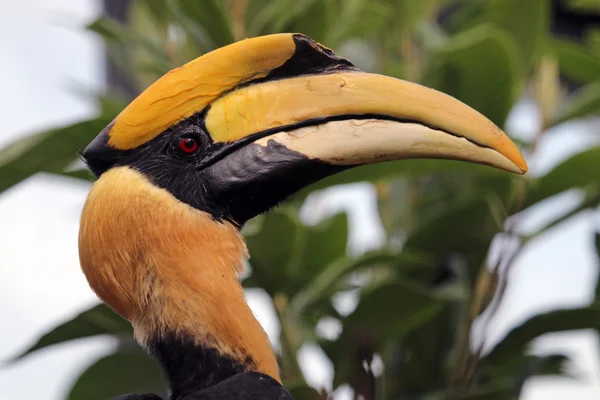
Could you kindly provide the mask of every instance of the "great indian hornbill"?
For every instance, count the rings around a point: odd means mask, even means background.
[[[335,56],[333,52],[301,34],[279,34],[244,40],[212,52],[166,74],[135,99],[87,147],[82,156],[97,178],[82,212],[79,242],[81,266],[92,288],[105,303],[133,324],[136,339],[159,361],[170,384],[170,399],[247,398],[285,399],[292,398],[280,384],[278,366],[265,333],[247,305],[237,276],[248,253],[239,229],[247,220],[273,207],[294,192],[322,178],[354,166],[390,160],[414,158],[448,158],[484,164],[521,174],[527,171],[526,161],[511,140],[488,119],[455,99],[437,91],[389,77],[361,72],[346,60]],[[127,399],[157,399],[156,395],[127,395]]]

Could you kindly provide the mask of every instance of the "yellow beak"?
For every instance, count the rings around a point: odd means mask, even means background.
[[[352,165],[411,158],[441,158],[461,160],[484,164],[521,174],[527,171],[526,161],[512,141],[494,124],[478,112],[448,95],[416,84],[380,75],[351,71],[320,75],[311,75],[267,82],[232,91],[212,104],[205,117],[206,128],[216,142],[233,142],[260,132],[272,132],[257,142],[265,144],[272,140],[312,158],[338,165]]]

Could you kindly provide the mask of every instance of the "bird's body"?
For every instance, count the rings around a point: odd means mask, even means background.
[[[280,34],[245,40],[215,51],[165,75],[130,104],[86,149],[83,157],[98,178],[89,195],[82,214],[79,242],[81,266],[92,288],[109,306],[132,323],[137,341],[160,363],[169,383],[171,400],[228,399],[285,399],[292,398],[282,385],[277,363],[266,334],[248,307],[238,277],[248,253],[239,229],[247,220],[273,207],[294,192],[326,176],[363,164],[406,158],[449,158],[485,164],[523,174],[528,167],[518,150],[502,131],[480,114],[447,95],[411,83],[358,71],[353,65],[303,35]],[[129,400],[159,399],[153,394],[120,397]]]
[[[267,375],[255,372],[246,372],[235,375],[217,384],[201,391],[196,391],[173,398],[179,400],[255,400],[259,399],[270,400],[294,400],[289,392],[282,387],[279,382]],[[147,394],[135,394],[119,396],[113,400],[163,400],[161,397],[154,394],[149,393]],[[235,391],[231,390],[235,387]]]

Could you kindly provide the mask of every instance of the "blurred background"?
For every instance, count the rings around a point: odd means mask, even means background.
[[[76,155],[139,92],[167,71],[216,48],[247,37],[279,32],[302,32],[353,61],[361,69],[419,82],[457,97],[500,125],[519,144],[530,165],[530,174],[520,178],[490,168],[452,161],[412,160],[358,168],[314,184],[271,213],[254,219],[244,229],[251,255],[243,281],[252,308],[270,336],[281,365],[285,384],[297,399],[350,398],[417,400],[466,399],[600,399],[600,288],[598,281],[600,162],[600,0],[78,0],[25,0],[3,3],[0,18],[0,74],[3,92],[0,105],[0,399],[102,400],[133,391],[166,392],[158,367],[133,342],[129,324],[97,301],[79,269],[77,249],[78,219],[92,179]]]

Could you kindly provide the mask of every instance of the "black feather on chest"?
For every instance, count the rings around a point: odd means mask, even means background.
[[[199,345],[190,338],[172,335],[149,341],[148,346],[149,353],[159,362],[170,385],[171,398],[174,400],[179,399],[190,393],[198,392],[215,385],[233,376],[249,370],[254,363],[250,358],[241,361],[221,353],[215,348],[208,345]]]
[[[273,378],[256,371],[256,363],[249,355],[238,360],[220,352],[209,344],[200,345],[190,338],[172,335],[150,340],[148,344],[148,349],[150,353],[160,364],[170,385],[170,400],[230,399],[278,399],[283,400],[292,399],[288,392]]]

